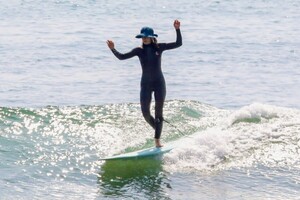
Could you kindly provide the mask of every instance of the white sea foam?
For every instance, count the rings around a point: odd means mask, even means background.
[[[291,159],[295,157],[299,156],[298,146],[299,134],[299,124],[297,121],[300,115],[299,111],[294,109],[290,109],[261,104],[252,104],[231,113],[228,117],[224,117],[222,122],[214,127],[196,133],[191,136],[183,138],[176,142],[176,148],[170,153],[165,156],[166,168],[171,171],[208,171],[224,169],[228,169],[234,167],[250,167],[258,163],[263,163],[270,167],[275,164],[284,165],[299,165],[299,161]],[[229,117],[230,126],[226,126]],[[254,121],[248,119],[259,119],[259,121]],[[296,122],[286,123],[287,120]]]
[[[269,105],[259,103],[255,103],[248,106],[243,107],[240,109],[232,113],[229,117],[229,124],[231,125],[237,122],[247,120],[255,120],[255,119],[259,120],[273,118],[278,116],[277,111],[278,111],[277,107]]]

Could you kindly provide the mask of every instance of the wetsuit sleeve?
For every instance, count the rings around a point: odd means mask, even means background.
[[[163,43],[159,45],[162,49],[163,50],[167,50],[177,48],[181,46],[182,44],[182,38],[180,29],[176,29],[176,42],[170,43]]]
[[[137,55],[138,49],[139,48],[136,48],[130,51],[131,52],[125,53],[123,54],[119,52],[115,49],[113,49],[111,50],[114,55],[120,60],[123,60],[131,58]]]

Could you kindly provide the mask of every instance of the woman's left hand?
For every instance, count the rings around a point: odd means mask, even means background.
[[[179,29],[180,27],[180,21],[179,20],[175,20],[174,23],[174,25],[175,29]]]
[[[111,50],[115,48],[114,42],[111,40],[107,40],[107,44],[108,46]]]

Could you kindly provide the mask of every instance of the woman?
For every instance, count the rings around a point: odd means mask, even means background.
[[[174,28],[176,29],[176,33],[177,37],[176,42],[170,43],[157,43],[156,37],[159,35],[155,34],[154,33],[153,29],[149,27],[145,27],[141,29],[140,34],[137,35],[136,38],[142,38],[143,45],[140,47],[135,48],[129,52],[124,54],[118,52],[115,48],[114,42],[110,40],[106,41],[108,46],[116,57],[121,60],[128,59],[138,55],[141,64],[142,70],[141,84],[140,99],[141,108],[143,116],[148,123],[154,128],[155,132],[155,143],[156,147],[162,147],[160,140],[163,124],[163,107],[165,99],[166,93],[165,79],[164,78],[161,67],[161,56],[163,51],[176,48],[182,45],[182,39],[180,29],[180,23],[177,19],[174,22]],[[155,103],[155,117],[152,116],[150,112],[150,106],[152,97],[152,93],[154,93]]]

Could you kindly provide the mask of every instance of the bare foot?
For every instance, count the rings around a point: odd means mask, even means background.
[[[160,142],[160,139],[155,139],[155,144],[157,148],[159,148],[163,146]]]

